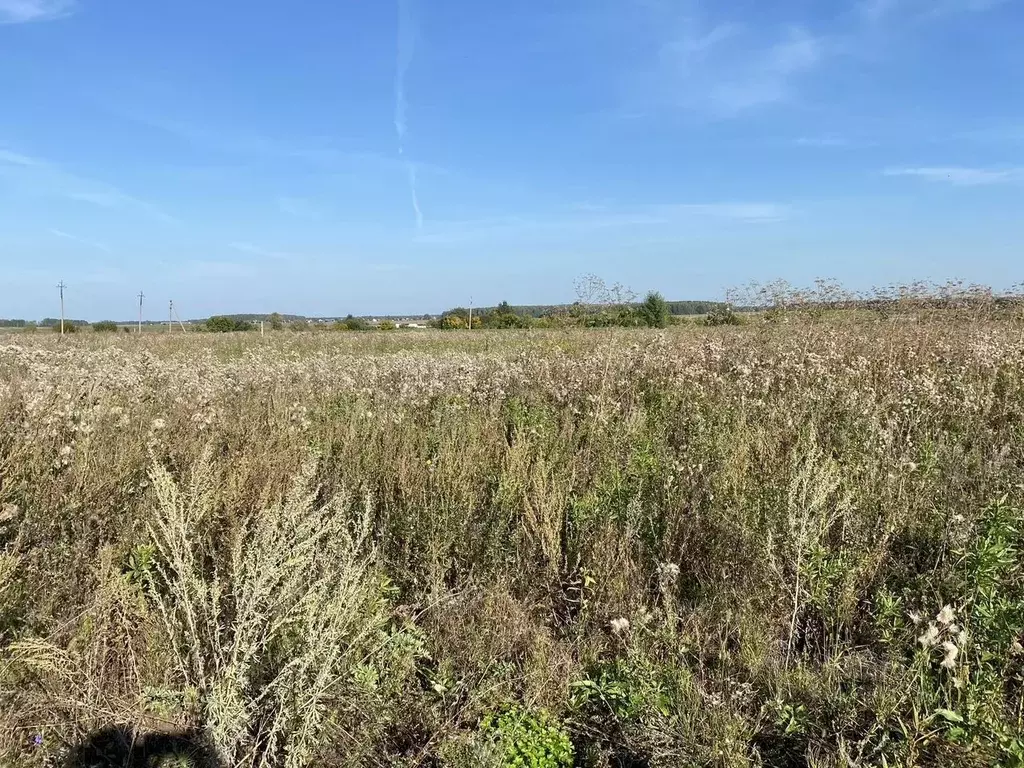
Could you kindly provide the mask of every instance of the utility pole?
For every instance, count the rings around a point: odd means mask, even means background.
[[[183,332],[186,332],[187,330],[177,313],[173,308],[173,303],[172,301],[171,310],[173,316],[177,321]]]
[[[170,300],[169,303],[168,328],[168,332],[170,333],[172,332],[173,312],[173,300]]]
[[[144,294],[141,290],[138,295],[139,303],[138,330],[141,335],[142,329],[143,307]]]
[[[473,298],[474,297],[470,296],[469,309],[469,322],[468,326],[469,330],[472,330],[473,324],[472,326],[473,308]]]
[[[61,279],[58,285],[60,300],[60,333],[62,337],[65,331],[64,322],[64,290],[66,286]]]

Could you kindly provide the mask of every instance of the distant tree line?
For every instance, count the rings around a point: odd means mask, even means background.
[[[40,327],[46,328],[51,327],[59,327],[61,323],[60,318],[44,318],[36,324]],[[79,320],[66,318],[64,321],[65,329],[69,323],[77,327],[88,327],[90,323],[84,320]],[[16,323],[20,321],[12,321]]]
[[[472,311],[462,306],[447,311],[431,324],[434,328],[448,329],[474,328],[499,329],[576,326],[585,327],[644,327],[665,328],[672,322],[671,304],[665,301],[659,292],[650,292],[643,302],[608,302],[586,303],[582,301],[566,306],[548,307],[548,314],[535,314],[541,307],[515,307],[504,301],[495,308],[483,308]],[[678,304],[700,304],[696,302],[674,302]],[[712,309],[716,306],[707,302],[708,307]]]
[[[480,313],[481,317],[506,308],[517,315],[538,320],[544,318],[572,312],[578,302],[572,304],[552,305],[516,305],[510,306],[506,301],[497,307],[482,307],[474,310],[474,314]],[[705,315],[720,305],[720,302],[687,300],[689,301],[666,301],[667,310],[671,316],[688,316]],[[629,305],[635,308],[639,308],[643,302],[633,302]],[[448,312],[460,310],[469,313],[465,308],[456,308]]]

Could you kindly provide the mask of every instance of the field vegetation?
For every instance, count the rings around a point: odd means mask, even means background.
[[[773,298],[742,318],[724,308],[718,322],[657,329],[588,328],[396,333],[9,334],[0,343],[0,766],[56,767],[91,733],[112,750],[163,742],[182,753],[163,764],[252,768],[342,766],[504,767],[643,766],[1023,766],[1024,750],[1024,315],[1016,303],[964,291],[944,300],[896,297],[865,308]],[[204,747],[190,754],[183,733]]]

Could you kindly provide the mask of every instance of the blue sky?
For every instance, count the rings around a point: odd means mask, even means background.
[[[450,0],[343,3],[320,0],[179,0],[163,3],[116,0],[0,0],[0,317],[40,317],[56,313],[56,282],[66,281],[70,316],[131,318],[140,288],[159,306],[173,297],[183,316],[270,310],[324,315],[436,311],[455,304],[540,303],[572,300],[574,279],[585,272],[678,299],[714,297],[751,280],[837,278],[855,289],[919,279],[963,278],[1004,288],[1024,279],[1019,250],[1024,234],[1024,2],[1017,0],[527,0],[493,3]]]

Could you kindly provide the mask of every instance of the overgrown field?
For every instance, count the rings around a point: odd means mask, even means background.
[[[876,320],[869,314],[853,323],[825,320],[704,329],[448,333],[101,337],[5,336],[0,347],[0,765],[15,768],[61,765],[71,747],[98,729],[127,725],[141,734],[192,731],[229,767],[410,766],[1021,766],[1024,762],[1024,519],[1024,323],[1009,319]]]

